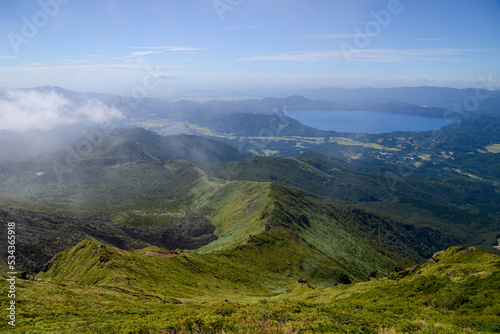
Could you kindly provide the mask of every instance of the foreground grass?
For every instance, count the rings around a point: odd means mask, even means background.
[[[220,293],[215,287],[207,286],[204,293],[186,298],[161,299],[156,296],[110,286],[93,285],[57,279],[18,280],[17,285],[17,312],[16,333],[237,333],[494,333],[500,332],[500,257],[469,248],[451,248],[436,256],[424,266],[419,266],[394,274],[389,278],[374,279],[368,282],[324,288],[313,287],[306,283],[295,283],[288,285],[286,291],[278,295],[268,291],[259,296],[237,288]],[[6,321],[0,324],[0,330],[9,330]],[[178,282],[171,282],[179,288],[183,288]],[[6,282],[2,282],[2,290],[6,287]]]
[[[360,300],[364,295],[356,286],[344,289],[341,296],[348,299],[328,303],[316,301],[310,293],[305,294],[307,301],[301,300],[269,298],[244,302],[204,301],[202,297],[199,302],[177,305],[160,303],[155,300],[131,295],[121,292],[58,282],[45,282],[41,284],[23,282],[20,286],[19,316],[15,332],[24,333],[385,333],[421,333],[498,333],[498,314],[462,314],[437,307],[423,305],[420,299],[406,299],[395,298],[393,302],[373,303],[373,299]],[[330,294],[327,290],[314,293],[324,297]],[[349,299],[349,293],[358,295],[353,299]],[[303,287],[294,287],[299,290]]]

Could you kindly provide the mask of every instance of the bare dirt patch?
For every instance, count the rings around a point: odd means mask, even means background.
[[[169,258],[177,256],[179,254],[173,253],[164,253],[156,251],[147,251],[143,254],[146,255],[156,256],[158,257]]]

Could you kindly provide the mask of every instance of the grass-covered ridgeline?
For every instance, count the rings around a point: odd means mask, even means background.
[[[144,206],[111,208],[107,214],[115,220],[80,218],[6,209],[4,218],[17,221],[19,232],[24,236],[19,241],[24,251],[20,256],[28,256],[21,263],[30,263],[29,272],[37,272],[43,264],[59,252],[74,246],[84,238],[91,237],[111,244],[125,250],[141,248],[151,245],[173,249],[179,246],[170,247],[166,233],[173,219],[189,216],[201,217],[214,225],[215,240],[196,250],[200,255],[216,251],[227,251],[233,255],[241,246],[247,249],[261,239],[267,239],[272,232],[272,241],[298,239],[301,243],[291,253],[302,253],[303,258],[318,258],[307,262],[312,273],[324,276],[325,284],[331,284],[335,280],[324,273],[330,271],[330,267],[345,271],[353,279],[364,279],[373,270],[384,276],[396,266],[410,263],[419,259],[399,256],[391,249],[389,241],[380,242],[360,233],[354,224],[336,213],[335,209],[316,200],[312,200],[298,192],[273,183],[248,181],[226,181],[208,178],[203,171],[196,171],[198,176],[193,182],[189,194],[181,199]],[[281,245],[281,251],[292,249],[289,245]],[[256,249],[255,253],[260,252],[266,256],[264,249]],[[400,234],[392,240],[398,240],[404,236]],[[316,263],[329,263],[318,267]],[[44,246],[49,240],[51,247]],[[413,249],[414,244],[409,244],[408,248]],[[267,246],[270,241],[261,242]]]

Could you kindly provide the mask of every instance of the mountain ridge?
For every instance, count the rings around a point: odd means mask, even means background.
[[[128,129],[118,128],[99,136],[81,139],[68,148],[41,158],[46,161],[71,161],[75,155],[80,155],[80,159],[118,159],[132,162],[147,162],[173,160],[181,159],[202,162],[229,161],[241,160],[251,155],[227,144],[203,137],[183,134],[167,136],[162,136],[154,132],[139,128],[132,128]]]
[[[302,279],[288,284],[279,291],[268,285],[276,278],[275,274],[256,273],[241,266],[238,258],[207,257],[177,251],[171,252],[151,247],[130,253],[121,251],[98,241],[87,239],[71,249],[59,254],[34,281],[20,279],[21,303],[33,296],[50,290],[59,292],[56,299],[48,297],[39,301],[39,305],[51,305],[52,314],[47,314],[44,307],[29,309],[29,314],[52,321],[22,324],[27,328],[54,330],[64,324],[68,333],[79,327],[78,315],[58,307],[70,301],[78,301],[78,307],[86,309],[89,316],[105,315],[105,324],[89,323],[84,331],[90,333],[99,330],[169,330],[174,333],[198,331],[235,333],[244,330],[256,333],[264,328],[272,328],[273,333],[290,333],[290,328],[330,333],[355,331],[375,333],[384,331],[394,333],[422,332],[459,333],[465,332],[492,333],[500,329],[498,317],[498,284],[500,257],[465,246],[451,247],[435,254],[425,264],[395,271],[388,277],[370,276],[367,282],[348,284],[342,281],[329,287],[321,287]],[[110,307],[110,301],[122,301],[123,307]]]

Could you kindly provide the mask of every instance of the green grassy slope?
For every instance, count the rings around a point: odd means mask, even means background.
[[[206,218],[210,220],[217,228],[215,232],[219,239],[197,250],[203,253],[215,250],[223,249],[237,245],[242,245],[249,236],[261,233],[265,228],[262,218],[263,214],[271,209],[272,204],[269,197],[270,188],[270,184],[266,183],[242,181],[237,181],[228,183],[218,187],[216,191],[211,191],[203,193],[203,195],[193,201],[192,207],[201,212],[209,212]]]
[[[224,251],[231,252],[242,247],[241,253],[243,257],[259,259],[268,255],[270,264],[286,261],[275,257],[274,252],[288,252],[291,258],[297,258],[296,265],[302,267],[304,261],[321,274],[325,284],[330,284],[337,278],[329,276],[330,269],[345,271],[354,279],[364,278],[372,269],[384,274],[401,259],[396,257],[390,258],[380,245],[377,250],[364,239],[351,232],[335,218],[329,207],[284,187],[268,183],[237,181],[227,183],[212,181],[200,176],[192,190],[193,195],[188,197],[187,203],[179,204],[179,208],[165,207],[149,213],[147,209],[141,208],[124,212],[139,213],[144,216],[132,218],[128,223],[113,223],[101,218],[78,218],[53,214],[32,212],[27,210],[3,208],[0,212],[2,220],[16,221],[18,225],[18,232],[24,236],[18,242],[23,251],[19,256],[24,269],[33,273],[58,252],[75,244],[86,237],[93,237],[124,249],[132,249],[149,245],[168,246],[162,233],[169,232],[168,217],[182,217],[188,214],[203,218],[215,225],[215,235],[219,238],[197,250],[198,254],[216,251]],[[264,243],[280,249],[269,253],[263,253],[257,248],[248,252],[249,247],[262,238]],[[163,223],[157,226],[140,225],[162,217]]]
[[[331,208],[317,201],[312,200],[297,192],[276,184],[261,182],[235,181],[222,184],[207,180],[206,176],[202,176],[193,191],[197,196],[192,200],[191,209],[194,213],[203,214],[206,219],[216,226],[215,233],[219,238],[197,250],[202,253],[218,250],[228,250],[247,244],[257,236],[270,230],[279,230],[279,238],[290,238],[294,236],[301,238],[309,245],[320,251],[326,259],[333,262],[351,275],[358,278],[366,277],[370,271],[375,270],[384,274],[395,266],[395,260],[386,255],[390,252],[380,253],[383,247],[379,245],[379,250],[374,249],[363,237],[357,236],[336,218]]]
[[[327,206],[319,202],[310,199],[297,192],[282,186],[271,184],[272,196],[275,201],[274,209],[269,219],[269,226],[282,226],[294,232],[308,243],[337,263],[347,271],[359,278],[367,276],[372,270],[384,274],[394,266],[394,260],[376,250],[365,240],[351,231],[335,217],[334,212]]]
[[[248,266],[244,272],[236,270],[241,263],[234,258],[188,253],[165,257],[158,255],[173,253],[151,248],[130,253],[120,251],[92,240],[86,240],[71,250],[61,254],[46,273],[39,275],[36,280],[18,280],[18,320],[14,332],[47,333],[243,333],[446,333],[497,333],[500,329],[500,257],[471,248],[454,247],[437,254],[424,265],[406,269],[385,278],[377,278],[367,282],[319,289],[316,284],[292,283],[279,294],[264,286],[281,275],[272,271],[254,272]],[[7,329],[7,324],[1,323],[1,329]],[[149,251],[156,255],[144,255]]]
[[[345,271],[352,279],[363,279],[371,270],[385,274],[396,265],[395,260],[373,248],[361,237],[357,236],[340,224],[328,207],[284,187],[268,183],[248,182],[238,181],[216,186],[193,201],[192,213],[205,213],[204,217],[210,220],[216,227],[215,233],[219,238],[196,251],[201,254],[214,252],[228,256],[241,257],[241,261],[252,259],[257,263],[267,257],[266,267],[283,266],[283,273],[292,273],[310,269],[318,275],[318,280],[329,285],[338,279],[337,274]],[[121,230],[116,226],[116,237],[120,237]],[[266,251],[260,248],[260,244],[271,248]],[[294,269],[295,265],[302,269]]]
[[[80,282],[87,285],[93,285],[130,292],[156,298],[165,303],[180,303],[175,298],[191,299],[199,297],[209,291],[222,297],[234,290],[235,286],[242,290],[240,294],[258,294],[260,286],[257,282],[267,279],[250,272],[243,273],[239,264],[227,262],[222,258],[181,251],[169,251],[154,247],[150,247],[140,250],[128,252],[92,239],[86,239],[70,250],[60,253],[48,266],[48,271],[37,274],[38,278],[50,278]],[[264,294],[269,291],[262,290]]]
[[[18,209],[23,209],[40,212],[49,212],[64,211],[63,207],[52,204],[40,202],[35,201],[20,197],[0,191],[0,207],[6,207]]]
[[[177,197],[184,197],[189,191],[192,184],[198,177],[198,173],[193,167],[193,163],[181,160],[175,160],[164,162],[143,163],[139,162],[119,162],[115,160],[86,159],[69,169],[56,169],[51,162],[39,162],[21,163],[0,167],[5,174],[1,186],[4,191],[25,198],[64,205],[73,210],[88,211],[108,210],[122,207],[143,206],[161,202],[170,201]],[[42,175],[36,175],[37,171],[43,171]]]
[[[368,324],[379,324],[392,330],[388,333],[495,333],[500,330],[500,257],[476,249],[463,247],[452,247],[436,254],[423,265],[417,266],[391,274],[389,278],[375,279],[369,282],[357,284],[347,287],[337,287],[316,291],[295,285],[279,298],[284,301],[289,300],[301,301],[305,299],[324,303],[335,308],[354,311]]]
[[[92,239],[86,239],[68,251],[60,253],[46,266],[45,271],[38,274],[36,278],[48,278],[67,281],[73,281],[157,299],[165,303],[180,303],[179,299],[193,301],[210,297],[228,298],[237,296],[247,298],[254,296],[268,296],[284,291],[286,285],[301,277],[323,285],[325,280],[338,281],[347,276],[345,272],[312,247],[307,247],[303,240],[296,236],[289,236],[281,229],[274,229],[270,231],[254,237],[244,246],[240,246],[230,251],[202,254],[178,250],[169,251],[154,247],[128,252]]]

